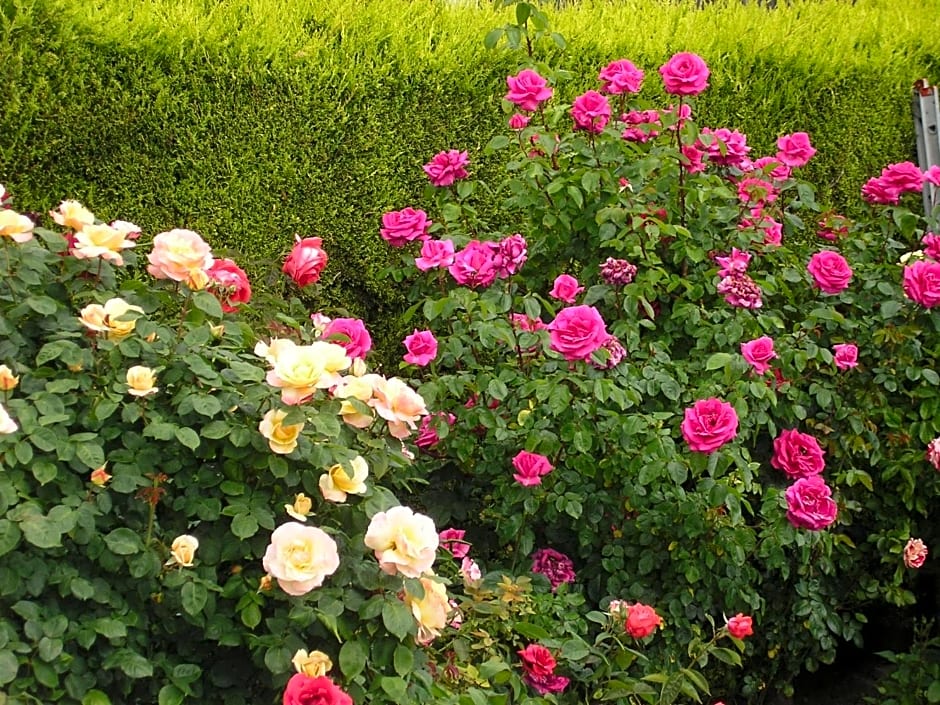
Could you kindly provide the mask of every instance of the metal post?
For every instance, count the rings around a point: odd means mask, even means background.
[[[930,86],[926,79],[920,79],[914,83],[912,106],[917,145],[918,162],[921,170],[925,171],[932,166],[940,166],[940,133],[938,133],[938,120],[940,120],[940,105],[938,105],[938,91],[936,86]],[[923,192],[925,214],[929,219],[940,202],[940,188],[932,184],[926,183]]]

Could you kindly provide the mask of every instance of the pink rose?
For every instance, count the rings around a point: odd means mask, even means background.
[[[493,249],[489,243],[485,243],[475,240],[471,240],[464,249],[455,255],[453,263],[447,269],[459,285],[475,288],[484,288],[493,283],[497,274],[497,265]]]
[[[864,199],[868,204],[889,205],[898,204],[900,199],[900,193],[894,189],[879,177],[871,177],[862,187],[861,192]]]
[[[778,151],[775,157],[786,166],[796,168],[804,166],[816,152],[817,150],[811,146],[809,135],[804,132],[797,132],[792,134],[781,136],[777,142]]]
[[[848,235],[850,222],[843,216],[836,214],[830,214],[818,223],[819,228],[817,235],[821,238],[831,241],[836,241],[840,238]]]
[[[454,243],[450,240],[435,240],[429,239],[422,242],[421,256],[415,259],[415,264],[418,269],[422,271],[427,271],[432,269],[449,267],[454,261],[455,252]]]
[[[819,474],[799,478],[786,490],[785,494],[787,505],[787,518],[794,527],[812,530],[821,530],[834,522],[837,515],[837,505],[831,497],[831,490]]]
[[[220,301],[223,311],[230,313],[237,310],[237,304],[249,302],[252,293],[247,274],[235,262],[229,259],[216,259],[207,271],[210,280],[216,283],[211,286],[211,290]]]
[[[656,629],[662,625],[662,618],[658,615],[653,607],[639,603],[627,606],[628,611],[625,626],[626,631],[635,639],[642,639],[654,633]]]
[[[380,230],[381,237],[394,247],[403,247],[409,242],[417,240],[425,240],[429,237],[428,230],[432,223],[423,210],[417,210],[409,207],[399,211],[391,211],[382,215],[382,226]]]
[[[282,271],[289,276],[301,287],[317,282],[328,261],[328,255],[322,248],[322,239],[318,237],[302,238],[296,235],[296,241],[290,253],[283,263]]]
[[[774,340],[766,335],[759,338],[740,345],[741,352],[745,359],[753,368],[757,374],[763,374],[771,368],[769,361],[778,357],[774,349]]]
[[[634,279],[637,273],[637,267],[626,260],[608,257],[600,267],[600,276],[605,283],[611,286],[624,286],[630,284]]]
[[[746,274],[739,272],[732,272],[721,280],[717,286],[717,293],[722,294],[729,305],[749,309],[762,308],[762,292],[759,286]]]
[[[591,306],[581,305],[562,309],[548,326],[550,337],[550,348],[564,356],[569,361],[590,360],[592,353],[606,343],[609,337],[604,321],[597,309]]]
[[[201,273],[203,282],[205,282],[205,271],[213,265],[213,259],[210,246],[195,232],[183,229],[176,229],[161,233],[154,237],[152,249],[148,256],[148,272],[157,279],[168,279],[178,282],[190,283],[196,281]]]
[[[736,272],[741,273],[746,271],[752,258],[751,254],[747,252],[732,248],[732,254],[725,256],[716,256],[715,259],[720,268],[717,276],[726,277]]]
[[[751,205],[762,206],[767,203],[771,203],[777,199],[777,191],[773,184],[763,179],[752,177],[747,177],[738,182],[737,186],[738,198],[742,203]]]
[[[858,349],[856,345],[849,343],[844,344],[837,344],[833,346],[834,362],[837,368],[841,370],[845,370],[853,368],[857,366]]]
[[[444,419],[449,426],[453,426],[456,421],[456,417],[453,414],[441,412],[422,417],[415,444],[418,447],[426,450],[435,447],[441,440],[437,430],[440,419]]]
[[[924,175],[918,167],[911,162],[908,161],[889,165],[882,170],[880,178],[889,188],[899,193],[920,192],[923,186]]]
[[[940,261],[940,236],[931,232],[927,232],[922,238],[921,242],[924,246],[924,252],[926,256],[936,261]]]
[[[351,697],[341,689],[327,676],[311,677],[303,673],[296,673],[289,680],[283,695],[283,705],[354,705]]]
[[[684,96],[693,96],[699,94],[707,88],[710,71],[702,58],[692,53],[683,52],[673,55],[659,70],[667,93]]]
[[[428,365],[437,356],[438,348],[438,343],[432,332],[428,330],[419,331],[416,328],[411,335],[406,336],[403,343],[407,350],[403,358],[405,362],[421,367]]]
[[[570,682],[569,678],[555,674],[543,676],[537,676],[526,674],[524,678],[525,682],[541,695],[564,692]]]
[[[627,126],[622,133],[622,139],[629,141],[634,141],[644,143],[657,136],[660,132],[653,127],[660,125],[660,116],[657,110],[640,111],[632,110],[626,114],[621,116],[621,119]],[[642,125],[646,127],[639,127]]]
[[[611,107],[606,97],[596,91],[590,90],[574,100],[571,109],[571,113],[576,129],[585,130],[594,134],[601,133],[609,121],[611,114]]]
[[[692,407],[686,408],[681,428],[682,433],[691,450],[696,452],[711,453],[736,437],[738,425],[738,417],[732,405],[717,398],[710,398],[696,401]]]
[[[630,61],[625,59],[621,59],[610,63],[600,71],[598,78],[602,83],[601,91],[613,95],[620,95],[626,93],[636,93],[640,91],[645,74]]]
[[[531,644],[521,650],[517,651],[522,663],[522,667],[527,675],[540,676],[547,676],[552,675],[557,665],[557,661],[551,653],[549,649],[539,644]]]
[[[750,150],[746,143],[746,136],[738,131],[725,128],[719,128],[715,130],[706,127],[701,129],[700,134],[712,137],[708,146],[703,143],[696,145],[708,154],[709,161],[715,164],[727,166],[737,166],[741,164]]]
[[[924,182],[940,187],[940,165],[931,165],[923,174]]]
[[[739,613],[727,620],[727,626],[729,634],[733,637],[739,639],[743,639],[748,636],[753,635],[752,620],[751,616],[746,616],[741,613]]]
[[[518,113],[514,113],[510,118],[508,122],[509,129],[517,130],[521,130],[528,126],[528,125],[532,117]]]
[[[772,218],[765,218],[762,222],[762,229],[764,236],[764,245],[776,247],[781,245],[782,241],[782,224],[776,221]]]
[[[940,304],[940,262],[920,260],[904,268],[903,277],[903,289],[908,298],[928,309]]]
[[[574,303],[578,295],[584,291],[584,287],[580,286],[576,278],[566,274],[561,274],[554,281],[553,287],[549,294],[552,297],[566,303]]]
[[[784,471],[790,478],[802,478],[817,475],[823,471],[825,466],[824,453],[817,440],[811,435],[802,433],[795,429],[785,429],[773,441],[774,452],[770,463],[774,468]]]
[[[928,443],[926,451],[926,458],[933,466],[936,470],[940,471],[940,436]]]
[[[452,554],[456,558],[461,559],[467,556],[470,548],[470,544],[464,540],[466,530],[451,528],[439,532],[440,547]]]
[[[515,76],[509,76],[506,80],[509,90],[504,99],[519,107],[522,111],[532,112],[538,109],[541,103],[551,98],[553,94],[552,88],[547,87],[547,81],[533,70],[525,69]]]
[[[424,165],[423,169],[432,185],[439,187],[451,186],[455,181],[464,179],[468,177],[468,173],[465,168],[469,161],[467,151],[450,150],[437,153],[429,163]]]
[[[827,294],[838,294],[848,287],[853,275],[853,271],[844,257],[838,253],[830,250],[823,250],[814,254],[807,265],[807,270],[813,278],[815,286]]]
[[[903,560],[906,567],[916,569],[921,567],[925,561],[929,552],[927,547],[921,539],[910,538],[904,547],[903,556]]]
[[[532,572],[544,575],[549,579],[553,592],[560,584],[574,582],[576,576],[573,563],[569,557],[552,548],[541,548],[533,554]]]
[[[769,174],[774,180],[783,181],[791,177],[790,167],[783,164],[775,157],[764,156],[754,161],[751,165],[751,169],[760,171],[765,174],[769,169]]]
[[[524,486],[536,486],[541,484],[541,478],[552,471],[553,467],[548,458],[540,454],[529,452],[524,450],[518,452],[516,456],[512,459],[512,464],[516,471],[513,475],[514,479],[520,484]]]
[[[365,358],[372,346],[372,339],[361,319],[349,318],[337,318],[331,320],[326,326],[321,335],[322,339],[340,346],[344,348],[350,358]]]
[[[706,169],[706,165],[704,162],[705,152],[692,145],[683,145],[681,150],[683,158],[682,163],[683,168],[690,174],[700,173]]]
[[[525,239],[521,234],[515,233],[501,240],[496,247],[494,253],[498,276],[503,278],[517,274],[527,259],[527,244]]]

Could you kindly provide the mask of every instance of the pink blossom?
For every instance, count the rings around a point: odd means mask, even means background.
[[[774,451],[771,460],[772,467],[782,471],[792,478],[808,477],[822,473],[825,467],[825,453],[814,436],[803,433],[796,429],[785,429],[780,432],[773,442]]]
[[[763,374],[771,368],[769,361],[778,357],[774,349],[774,340],[768,336],[763,336],[740,345],[741,352],[746,361],[751,365],[757,374]]]
[[[326,326],[321,335],[322,339],[336,344],[344,348],[350,358],[365,358],[372,346],[372,339],[362,320],[354,318],[337,318],[331,320]]]
[[[432,185],[439,187],[451,186],[455,181],[464,179],[468,177],[468,173],[465,168],[469,162],[467,151],[450,150],[437,153],[429,163],[424,165],[423,169]]]
[[[318,237],[301,238],[295,235],[296,241],[290,253],[283,263],[282,271],[293,279],[297,285],[303,287],[318,281],[323,270],[326,266],[328,261],[328,255],[322,247],[322,240]]]
[[[660,132],[652,126],[660,126],[660,116],[658,111],[654,110],[640,111],[633,110],[621,116],[621,121],[627,126],[622,133],[622,138],[627,141],[646,142],[651,139],[656,137]],[[639,127],[642,125],[646,127]]]
[[[551,98],[553,94],[552,88],[547,87],[547,81],[533,70],[525,69],[515,76],[509,76],[506,80],[509,90],[504,99],[514,104],[524,111],[532,112],[538,109],[541,103]]]
[[[745,204],[753,204],[762,205],[774,202],[777,198],[778,194],[776,189],[773,184],[762,179],[751,177],[747,177],[738,182],[737,187],[737,194],[740,201]]]
[[[712,137],[707,147],[703,143],[697,146],[708,154],[709,161],[715,164],[726,166],[737,166],[744,160],[750,148],[746,143],[746,136],[738,131],[725,128],[711,129],[706,127],[701,130],[700,134]]]
[[[831,214],[818,222],[819,231],[817,233],[818,237],[831,241],[836,241],[841,237],[848,235],[849,225],[848,219],[843,216],[835,214]]]
[[[601,133],[609,121],[611,114],[611,107],[606,97],[596,91],[590,90],[574,100],[571,109],[571,113],[576,129],[585,130],[591,133],[597,134]]]
[[[482,578],[482,571],[476,562],[472,559],[468,557],[464,557],[461,562],[460,571],[465,582],[470,583],[474,583]]]
[[[494,254],[498,276],[504,278],[517,274],[527,259],[527,244],[525,238],[520,234],[516,233],[505,238],[495,245]]]
[[[717,276],[724,277],[732,275],[734,273],[745,273],[753,256],[746,251],[741,251],[736,248],[732,248],[731,254],[727,256],[716,256],[715,259],[720,268]]]
[[[940,262],[921,260],[905,267],[903,273],[903,288],[906,296],[912,300],[928,309],[940,305]]]
[[[926,458],[936,470],[940,471],[940,437],[937,437],[928,443],[926,451]]]
[[[924,246],[924,252],[926,256],[936,261],[940,261],[940,236],[931,232],[927,232],[922,238],[921,242]]]
[[[456,421],[456,417],[452,413],[437,412],[426,416],[422,417],[415,443],[416,447],[426,450],[435,447],[441,440],[437,430],[440,419],[444,419],[448,426],[453,426]]]
[[[455,253],[454,243],[450,240],[437,240],[427,239],[422,244],[421,252],[419,257],[415,259],[415,264],[418,269],[422,271],[427,271],[431,269],[446,268],[453,264]]]
[[[608,257],[604,263],[600,268],[600,275],[603,281],[611,286],[624,286],[631,283],[635,278],[637,271],[637,267],[626,260]]]
[[[765,156],[754,161],[746,171],[757,170],[763,173],[767,173],[769,168],[769,176],[777,181],[783,181],[791,177],[790,167],[782,163],[775,157]]]
[[[383,214],[382,219],[383,226],[380,230],[381,237],[394,247],[404,247],[407,243],[417,240],[425,240],[429,237],[428,230],[432,223],[424,211],[409,207],[399,211],[391,211]]]
[[[470,548],[470,544],[464,540],[466,530],[451,528],[439,532],[440,547],[452,554],[456,559],[461,559],[467,556]]]
[[[554,281],[553,287],[549,294],[552,297],[566,303],[574,303],[578,295],[584,291],[584,287],[579,285],[577,279],[567,274],[560,274]]]
[[[411,335],[405,337],[403,343],[407,350],[403,358],[405,362],[421,367],[428,365],[437,356],[438,348],[438,344],[436,338],[430,330],[418,331],[416,328]]]
[[[591,365],[597,369],[613,369],[623,360],[626,355],[626,351],[619,339],[612,335],[600,346],[599,350],[606,351],[606,359],[602,362],[595,361],[594,357],[589,361]]]
[[[576,576],[573,563],[569,557],[551,548],[541,548],[533,554],[532,572],[544,575],[549,579],[553,592],[560,584],[574,582]]]
[[[659,70],[667,93],[684,96],[694,96],[704,91],[708,86],[708,80],[710,72],[704,60],[696,54],[685,52],[674,54]]]
[[[543,477],[552,471],[553,467],[548,458],[543,455],[522,450],[518,452],[511,462],[516,471],[513,475],[514,479],[520,484],[527,487],[540,485]]]
[[[923,173],[924,181],[927,183],[940,187],[940,165],[932,165]]]
[[[856,345],[849,343],[837,344],[833,346],[834,362],[837,368],[841,370],[848,370],[857,366],[858,349]]]
[[[246,273],[233,261],[229,259],[216,259],[207,271],[210,281],[210,290],[219,300],[224,312],[231,313],[236,311],[239,303],[246,303],[250,300],[252,293],[251,287]]]
[[[685,409],[681,430],[684,438],[693,452],[711,453],[736,437],[738,426],[738,417],[732,405],[717,398],[697,400],[692,406]]]
[[[904,563],[906,567],[916,569],[921,567],[925,561],[929,552],[927,547],[921,539],[910,538],[904,547],[903,556]]]
[[[705,153],[693,145],[683,145],[681,150],[683,158],[682,163],[683,168],[690,174],[700,173],[705,170],[706,166],[703,160]]]
[[[763,242],[765,246],[776,247],[782,245],[782,224],[771,218],[765,218],[762,222],[762,229],[764,237]]]
[[[554,674],[539,676],[526,674],[524,678],[525,682],[541,695],[551,694],[563,692],[570,683],[570,678]]]
[[[853,275],[853,271],[844,257],[838,253],[831,250],[822,250],[812,256],[807,266],[807,270],[813,278],[814,286],[827,294],[837,294],[848,288]]]
[[[459,285],[475,288],[484,288],[493,283],[497,274],[497,268],[493,249],[489,243],[485,243],[475,240],[471,240],[466,247],[455,255],[454,261],[447,269]]]
[[[609,336],[604,321],[597,309],[591,306],[580,305],[562,309],[548,326],[550,337],[550,348],[564,356],[569,361],[590,360],[592,353],[606,343]]]
[[[787,518],[793,526],[816,531],[827,527],[835,521],[838,510],[836,503],[831,497],[831,490],[820,475],[813,475],[808,477],[801,477],[791,484],[785,493],[787,505]]]
[[[636,93],[640,91],[645,74],[630,61],[625,59],[621,59],[612,62],[600,71],[598,78],[602,83],[601,91],[613,95],[620,95],[626,93]]]
[[[811,146],[808,133],[803,132],[797,132],[792,134],[781,136],[777,142],[778,151],[776,155],[777,159],[787,166],[795,168],[804,166],[816,152],[817,150]]]
[[[729,305],[740,308],[755,309],[762,307],[762,292],[759,286],[748,275],[738,272],[732,272],[721,280],[717,287],[717,292],[723,295]]]

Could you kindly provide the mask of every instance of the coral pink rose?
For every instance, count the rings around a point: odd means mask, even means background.
[[[837,368],[841,370],[845,370],[853,368],[857,366],[858,350],[857,346],[850,343],[844,344],[837,344],[833,346],[834,362]]]
[[[685,52],[680,52],[671,57],[659,70],[667,93],[683,96],[694,96],[707,89],[710,72],[704,60],[696,54]]]
[[[446,268],[453,264],[455,256],[455,249],[453,241],[449,240],[427,240],[423,241],[420,256],[415,259],[415,264],[418,269],[422,271],[426,271],[439,268]]]
[[[552,89],[547,86],[547,81],[536,72],[530,69],[525,69],[515,76],[509,76],[506,80],[509,90],[504,99],[514,104],[523,111],[532,112],[538,109],[541,103],[551,98],[553,94]]]
[[[585,130],[594,134],[601,133],[609,121],[611,114],[611,107],[606,97],[596,91],[591,90],[576,98],[571,106],[571,113],[576,129]]]
[[[838,294],[848,287],[853,275],[853,271],[844,257],[838,253],[830,250],[823,250],[814,254],[807,265],[807,270],[813,278],[815,286],[827,294]]]
[[[601,91],[613,95],[620,95],[626,93],[636,93],[640,91],[645,74],[630,61],[625,59],[621,59],[610,63],[600,71],[598,78],[602,83]]]
[[[352,698],[335,684],[328,676],[311,677],[303,673],[296,673],[289,680],[283,695],[283,705],[354,705]]]
[[[364,358],[372,348],[372,339],[361,319],[351,318],[337,318],[331,320],[322,331],[321,339],[344,348],[350,358]]]
[[[392,576],[400,574],[405,577],[418,578],[432,569],[440,539],[432,519],[403,506],[398,506],[373,515],[364,539],[365,546],[373,550],[382,571]]]
[[[439,187],[451,186],[455,181],[467,178],[468,174],[466,167],[469,162],[467,151],[449,150],[436,154],[429,163],[424,165],[423,169],[432,185]]]
[[[318,237],[302,238],[296,235],[296,241],[290,253],[283,263],[282,271],[293,279],[297,285],[303,287],[317,282],[328,261],[328,255],[322,248],[322,239]]]
[[[788,135],[784,135],[779,138],[777,142],[778,151],[775,157],[786,166],[796,168],[804,166],[815,154],[817,150],[812,147],[808,134],[804,132],[798,132]]]
[[[334,573],[339,565],[339,557],[335,541],[321,529],[296,522],[288,522],[274,530],[262,561],[264,570],[272,575],[287,594],[294,596],[300,596],[321,585],[326,577]]]
[[[662,626],[662,620],[653,607],[638,602],[633,605],[629,605],[625,626],[627,632],[635,639],[642,639],[654,633],[657,627]]]
[[[214,264],[210,246],[195,232],[183,229],[175,229],[158,234],[154,239],[152,249],[148,256],[148,272],[157,279],[168,279],[179,282],[198,284],[201,280],[202,286],[193,287],[203,289],[209,278],[204,273]]]
[[[924,542],[920,539],[910,538],[904,547],[903,556],[904,563],[906,567],[916,569],[922,567],[929,553],[928,549]]]
[[[737,436],[738,418],[734,408],[731,404],[716,398],[697,400],[692,407],[686,408],[681,428],[682,433],[691,450],[696,452],[711,453]]]
[[[208,276],[214,284],[210,285],[211,291],[219,298],[223,311],[230,313],[236,311],[238,303],[246,303],[250,300],[252,292],[247,275],[235,262],[229,259],[217,259],[207,271]]]
[[[554,281],[552,290],[549,293],[550,296],[566,303],[574,303],[578,295],[584,291],[584,287],[580,286],[577,279],[567,274],[561,274]]]
[[[802,477],[798,479],[786,490],[785,494],[787,505],[787,518],[794,527],[812,530],[821,530],[834,522],[837,515],[837,505],[831,497],[831,490],[819,475],[815,475],[808,477]]]
[[[417,423],[421,417],[428,414],[423,398],[403,381],[397,378],[382,379],[378,377],[373,388],[373,399],[371,403],[380,417],[387,421],[390,434],[394,437],[400,439],[408,438],[412,430],[417,429]]]
[[[581,305],[562,309],[548,326],[550,337],[550,348],[570,361],[582,360],[589,361],[593,353],[605,344],[610,337],[603,319],[597,309],[591,306]]]
[[[413,333],[405,338],[403,343],[407,350],[403,358],[405,362],[416,365],[420,367],[424,367],[434,360],[437,355],[438,349],[438,343],[432,332],[428,330],[422,331],[415,329]]]
[[[741,613],[739,613],[727,620],[727,626],[729,634],[733,637],[739,639],[743,639],[748,636],[753,635],[752,618]]]
[[[813,476],[823,472],[825,466],[824,453],[817,440],[811,435],[803,433],[795,429],[784,429],[773,441],[774,452],[770,462],[773,467],[784,472],[791,478],[797,478]]]
[[[447,269],[458,284],[474,288],[484,288],[492,284],[496,277],[498,269],[494,251],[490,244],[471,239],[464,249],[455,255],[453,262]]]
[[[928,309],[940,305],[940,263],[921,260],[904,268],[903,277],[903,289],[908,298]]]
[[[523,669],[526,674],[537,676],[545,676],[552,675],[557,665],[556,659],[555,659],[548,648],[538,644],[531,644],[516,653],[520,656]]]
[[[417,240],[423,240],[428,238],[428,229],[432,223],[428,218],[426,212],[409,207],[399,211],[391,211],[383,214],[382,219],[381,237],[394,247],[404,247],[407,243]]]
[[[753,368],[757,374],[763,374],[771,368],[769,361],[778,357],[774,349],[774,340],[768,336],[762,336],[760,338],[741,344],[741,352],[745,359]]]
[[[543,455],[523,450],[518,452],[516,456],[512,459],[512,464],[516,471],[513,475],[514,479],[520,484],[524,486],[536,486],[541,484],[541,478],[552,471],[553,467],[548,458]]]

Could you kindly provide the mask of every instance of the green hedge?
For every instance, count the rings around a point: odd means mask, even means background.
[[[332,260],[327,272],[335,299],[310,305],[345,304],[379,328],[394,317],[402,299],[377,274],[388,253],[377,232],[382,212],[417,203],[424,186],[420,165],[441,148],[471,149],[479,174],[494,170],[477,152],[503,123],[499,99],[505,89],[504,78],[524,57],[503,49],[487,53],[481,42],[487,30],[511,20],[512,10],[446,2],[302,0],[156,0],[135,4],[111,0],[0,0],[3,14],[0,54],[0,177],[21,210],[47,210],[56,198],[77,198],[102,217],[133,219],[150,234],[181,225],[200,231],[217,249],[231,248],[247,254],[253,274],[278,263],[296,234],[323,236]],[[930,30],[930,1],[894,3],[883,0],[799,2],[774,10],[732,1],[697,10],[694,4],[628,2],[581,4],[551,13],[554,26],[569,42],[561,63],[578,77],[558,91],[564,100],[589,85],[601,64],[626,55],[648,71],[646,95],[656,98],[656,68],[675,50],[700,52],[714,71],[710,89],[697,103],[704,123],[744,130],[756,152],[771,150],[780,130],[807,130],[820,151],[805,177],[821,186],[821,201],[858,211],[860,183],[886,163],[913,156],[909,87],[921,75],[936,77],[940,38]]]

